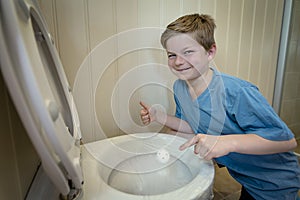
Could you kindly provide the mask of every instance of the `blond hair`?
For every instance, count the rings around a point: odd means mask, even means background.
[[[214,35],[214,30],[216,27],[214,19],[208,15],[202,14],[203,15],[196,14],[192,14],[190,15],[186,15],[179,18],[168,25],[166,29],[161,36],[161,42],[162,46],[166,49],[166,44],[168,39],[172,37],[181,33],[186,33],[191,35],[199,44],[203,46],[206,51],[210,50],[213,44],[214,46],[215,42]]]

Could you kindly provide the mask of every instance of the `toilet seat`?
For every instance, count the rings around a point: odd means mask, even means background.
[[[0,34],[1,70],[17,110],[32,142],[40,157],[43,169],[56,187],[63,196],[70,199],[74,198],[93,199],[149,199],[153,200],[160,199],[210,199],[212,182],[214,174],[212,163],[195,156],[191,148],[181,153],[177,147],[186,141],[182,138],[165,134],[149,133],[140,133],[107,139],[80,145],[81,134],[78,116],[72,93],[53,43],[52,39],[47,30],[41,14],[35,1],[27,0],[14,0],[12,1],[1,1],[1,23]],[[157,150],[165,148],[175,160],[188,164],[186,169],[191,171],[192,178],[185,185],[167,192],[155,194],[137,195],[118,190],[108,185],[109,179],[114,169],[118,169],[121,163],[136,156],[150,155],[155,154]],[[175,162],[166,163],[155,169],[157,173],[165,173],[169,166]],[[144,174],[152,170],[152,164],[149,169],[141,172],[138,176],[143,179]],[[123,172],[124,168],[119,170]]]

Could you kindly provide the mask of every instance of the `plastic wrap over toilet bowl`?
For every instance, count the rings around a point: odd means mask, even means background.
[[[178,147],[187,140],[180,137],[165,134],[149,133],[139,133],[137,134],[127,135],[85,144],[82,149],[82,165],[85,179],[84,192],[85,199],[92,199],[97,197],[99,199],[146,199],[186,199],[213,199],[212,189],[214,174],[214,168],[212,162],[204,160],[193,153],[193,147],[183,151],[179,151]]]

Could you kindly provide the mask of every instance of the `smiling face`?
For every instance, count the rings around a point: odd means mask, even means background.
[[[200,77],[204,74],[209,70],[209,63],[213,58],[215,54],[215,44],[208,52],[195,40],[188,34],[180,33],[168,39],[166,43],[166,47],[168,58],[168,65],[173,73],[180,79],[188,81],[191,81]]]

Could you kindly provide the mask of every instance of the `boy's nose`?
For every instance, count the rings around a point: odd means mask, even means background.
[[[178,56],[176,56],[175,65],[178,66],[184,63],[184,59],[180,56],[176,55]]]

